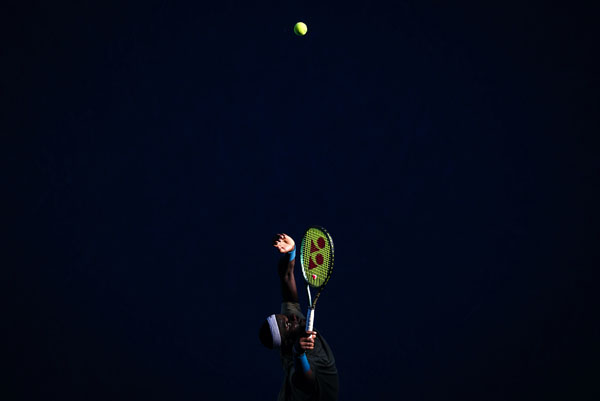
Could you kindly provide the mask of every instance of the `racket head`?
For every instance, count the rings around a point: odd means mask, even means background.
[[[331,236],[326,229],[320,226],[312,226],[305,232],[300,245],[300,260],[302,273],[307,284],[314,288],[323,288],[330,278],[332,273],[334,258],[334,246]]]

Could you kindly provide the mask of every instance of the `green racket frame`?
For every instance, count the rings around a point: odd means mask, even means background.
[[[334,246],[331,236],[327,230],[320,226],[311,226],[305,233],[302,239],[300,247],[300,260],[302,273],[307,284],[307,290],[309,305],[307,316],[306,331],[312,331],[314,323],[314,312],[316,303],[323,289],[328,282],[332,274],[334,258]],[[313,299],[311,296],[311,287],[316,289],[317,293]]]

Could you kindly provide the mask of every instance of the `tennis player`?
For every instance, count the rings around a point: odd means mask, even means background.
[[[339,384],[337,370],[333,354],[329,346],[321,334],[315,331],[306,332],[306,319],[300,308],[294,273],[296,247],[294,240],[286,234],[277,234],[273,240],[273,245],[282,254],[278,266],[283,301],[281,307],[281,313],[270,315],[261,326],[259,330],[259,338],[263,345],[270,349],[279,349],[284,373],[284,380],[278,396],[278,401],[297,401],[301,400],[320,401],[337,400]]]

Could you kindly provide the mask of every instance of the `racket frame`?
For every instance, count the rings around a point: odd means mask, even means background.
[[[334,261],[334,244],[330,234],[325,228],[321,226],[313,225],[307,229],[303,237],[302,238],[300,250],[300,260],[303,276],[306,282],[307,293],[309,306],[307,314],[306,327],[306,331],[312,331],[314,324],[315,307],[318,299],[322,291],[330,279],[332,273]],[[317,229],[323,233],[330,247],[330,256],[328,265],[326,278],[320,286],[314,286],[309,282],[304,263],[304,249],[306,236],[311,229]],[[317,290],[316,297],[312,298],[310,289],[311,287]]]

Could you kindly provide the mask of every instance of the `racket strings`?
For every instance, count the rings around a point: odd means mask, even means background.
[[[312,228],[308,230],[303,239],[302,246],[302,267],[304,276],[308,284],[314,287],[320,287],[324,286],[330,277],[333,264],[333,245],[328,234],[316,228]]]

